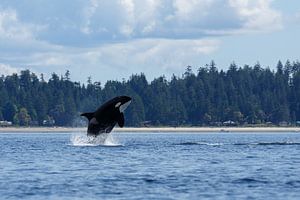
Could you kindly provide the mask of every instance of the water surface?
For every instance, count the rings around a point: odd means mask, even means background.
[[[177,133],[161,134],[144,134],[114,133],[114,145],[73,145],[71,134],[24,134],[8,134],[0,134],[0,199],[7,199],[300,199],[300,133],[269,134],[257,133],[241,134],[235,133],[181,134]]]

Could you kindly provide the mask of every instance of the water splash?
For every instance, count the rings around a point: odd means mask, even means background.
[[[72,134],[70,138],[71,145],[76,146],[121,146],[123,145],[119,143],[116,138],[114,138],[112,134],[101,134],[96,137],[92,136],[88,136],[84,133],[79,133],[81,134]]]

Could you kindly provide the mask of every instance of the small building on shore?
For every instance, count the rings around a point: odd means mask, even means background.
[[[222,123],[224,124],[222,125],[227,126],[237,126],[237,123],[231,120],[229,120]]]
[[[12,126],[12,122],[8,121],[0,121],[0,127],[7,127]]]
[[[43,126],[54,126],[55,122],[55,120],[53,119],[46,119],[48,120],[43,120]]]
[[[280,123],[279,121],[279,126],[282,127],[286,127],[290,124],[289,123],[285,121],[281,121]]]

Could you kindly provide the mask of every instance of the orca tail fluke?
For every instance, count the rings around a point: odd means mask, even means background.
[[[83,113],[79,116],[85,116],[89,121],[94,117],[94,113]]]

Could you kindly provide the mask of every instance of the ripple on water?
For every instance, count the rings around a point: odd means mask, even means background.
[[[250,197],[257,199],[299,199],[300,185],[300,169],[299,165],[300,157],[300,134],[226,134],[136,134],[124,133],[105,138],[90,138],[83,134],[53,134],[30,134],[0,134],[0,199],[151,199],[244,199]],[[91,146],[120,146],[121,143],[122,148],[84,148]]]
[[[267,184],[270,182],[268,181],[262,180],[251,178],[239,178],[241,179],[237,179],[233,181],[233,183],[240,184],[247,184],[251,183],[252,184]]]

